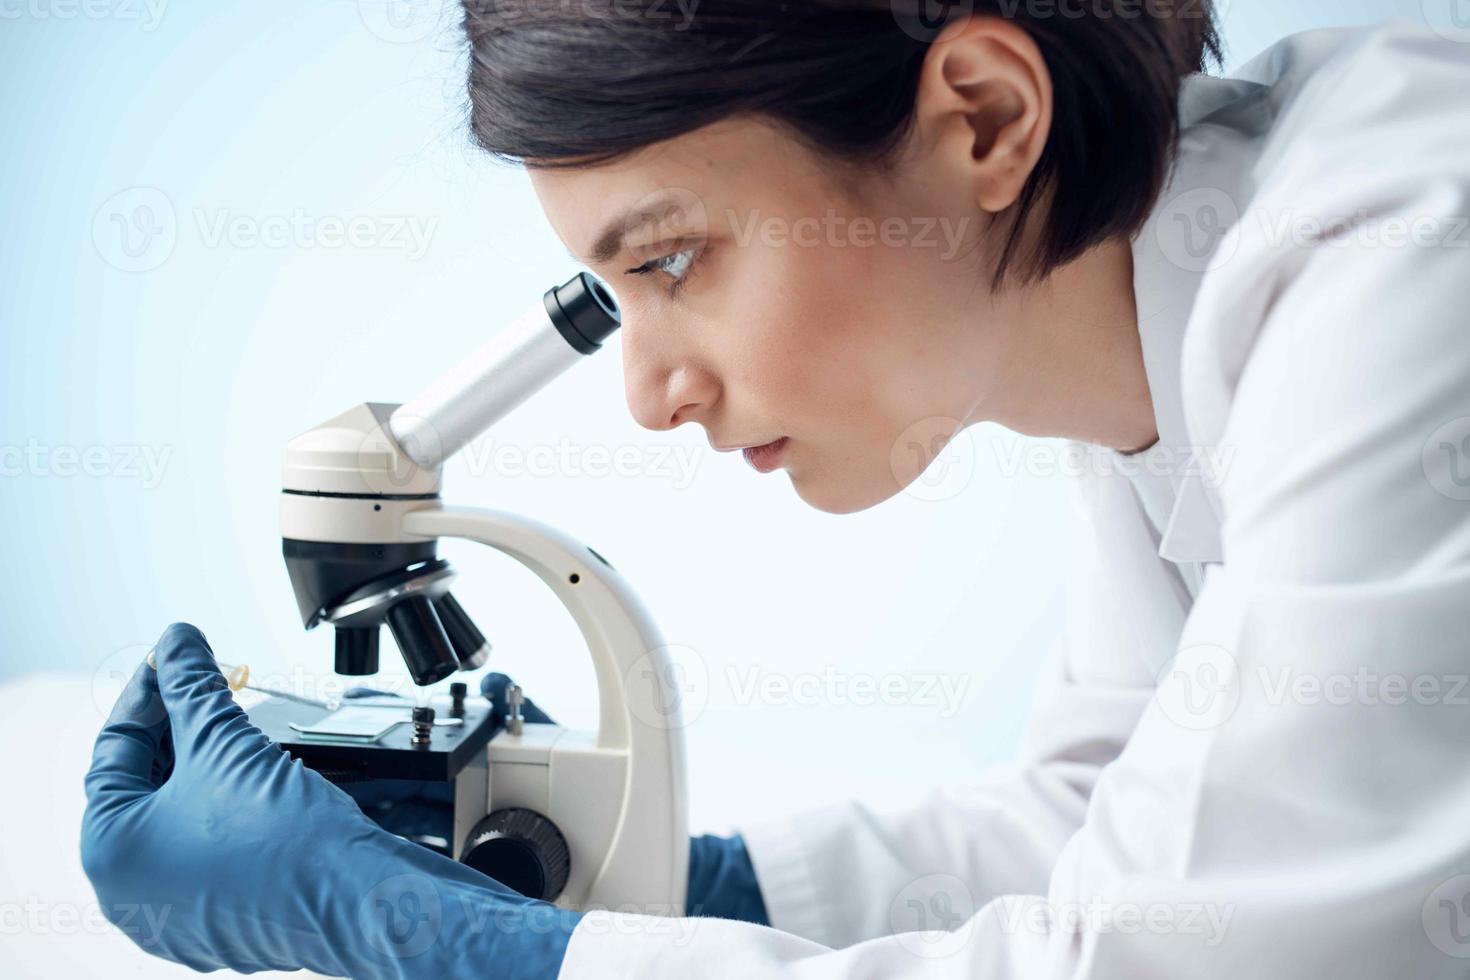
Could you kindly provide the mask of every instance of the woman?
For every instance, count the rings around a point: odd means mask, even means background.
[[[307,968],[356,976],[968,976],[1451,976],[1470,953],[1470,713],[1463,705],[1470,593],[1470,345],[1467,341],[1470,60],[1463,49],[1411,25],[1293,37],[1226,80],[1196,74],[1217,47],[1208,3],[950,4],[936,23],[922,1],[522,4],[468,0],[473,131],[487,151],[526,163],[547,216],[566,245],[618,291],[631,411],[650,429],[695,422],[762,471],[784,470],[801,498],[824,511],[858,511],[899,492],[959,429],[982,420],[1074,441],[1091,548],[1087,587],[1021,764],[889,816],[849,806],[694,845],[689,906],[716,919],[556,911],[385,832],[316,775],[286,763],[233,707],[198,631],[172,626],[99,738],[83,841],[85,866],[107,908],[133,903],[170,910],[156,953],[201,968]]]

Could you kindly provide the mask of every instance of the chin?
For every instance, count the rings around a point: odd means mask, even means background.
[[[793,473],[790,478],[797,495],[808,505],[820,511],[835,515],[853,514],[872,508],[896,495],[900,490],[890,478],[885,484],[865,485],[864,482],[831,474],[804,474],[800,476]]]

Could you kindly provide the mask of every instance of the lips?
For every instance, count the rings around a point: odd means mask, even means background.
[[[746,461],[751,467],[762,473],[768,473],[774,471],[778,466],[789,441],[786,436],[767,444],[744,449],[743,454]]]

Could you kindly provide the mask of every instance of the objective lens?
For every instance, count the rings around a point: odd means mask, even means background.
[[[335,670],[338,675],[361,676],[376,674],[379,669],[379,626],[358,628],[337,627],[335,638]]]
[[[429,599],[422,596],[415,596],[393,605],[387,612],[387,621],[415,683],[420,686],[425,686],[443,679],[460,668],[448,636]]]
[[[489,644],[463,608],[451,594],[446,593],[434,602],[434,606],[457,657],[461,670],[474,670],[484,665],[490,652]]]

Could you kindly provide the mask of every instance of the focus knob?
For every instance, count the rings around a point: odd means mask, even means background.
[[[566,886],[570,870],[570,852],[564,837],[550,820],[532,810],[521,808],[508,808],[493,812],[476,824],[467,838],[461,860],[467,865],[531,899],[554,901]]]

